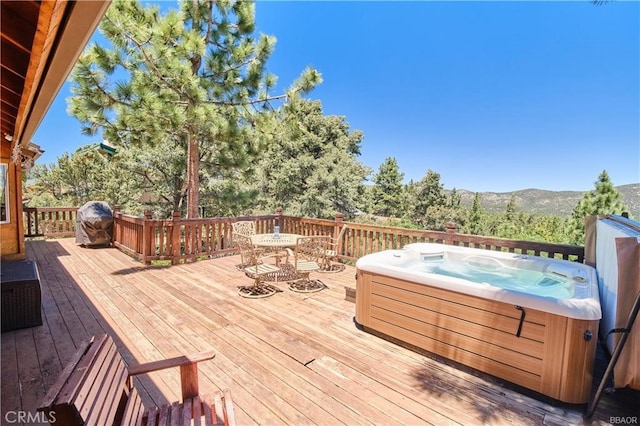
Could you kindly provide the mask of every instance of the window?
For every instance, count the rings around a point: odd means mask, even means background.
[[[9,194],[8,173],[9,169],[8,164],[0,164],[0,223],[5,223],[9,222]]]

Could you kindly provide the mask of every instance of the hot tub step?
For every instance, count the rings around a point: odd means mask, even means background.
[[[345,287],[345,300],[351,302],[355,303],[356,299],[356,289],[351,287]]]

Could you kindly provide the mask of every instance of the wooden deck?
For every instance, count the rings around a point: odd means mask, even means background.
[[[345,300],[345,287],[355,287],[355,270],[348,266],[343,273],[316,274],[328,287],[319,293],[303,294],[290,292],[284,283],[275,284],[284,291],[265,299],[247,299],[237,296],[237,287],[252,282],[235,268],[240,257],[232,256],[176,266],[144,266],[116,249],[87,249],[76,246],[73,239],[27,241],[28,258],[36,260],[40,271],[43,297],[43,326],[2,333],[2,424],[9,424],[7,413],[22,410],[32,413],[82,339],[97,333],[111,333],[128,363],[149,361],[197,351],[216,350],[216,358],[200,365],[200,392],[231,388],[239,424],[329,424],[407,424],[467,424],[611,424],[611,417],[631,416],[640,422],[639,392],[623,391],[605,395],[592,419],[583,419],[584,407],[550,402],[464,368],[456,368],[359,330],[354,322],[355,304]],[[150,375],[139,382],[145,404],[178,400],[178,371]]]

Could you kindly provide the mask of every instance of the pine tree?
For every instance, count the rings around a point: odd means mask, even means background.
[[[483,233],[483,225],[482,221],[484,213],[479,193],[476,192],[474,198],[472,206],[470,212],[469,225],[471,234],[480,235]]]
[[[445,207],[447,200],[443,190],[443,186],[440,181],[440,175],[432,170],[428,170],[424,177],[416,184],[415,197],[413,215],[414,221],[427,227],[427,212],[429,208],[442,210],[441,208]],[[431,225],[429,228],[432,229]]]
[[[238,167],[245,167],[257,150],[254,134],[249,130],[261,108],[273,102],[308,92],[322,80],[318,72],[308,68],[285,94],[273,96],[269,93],[275,85],[276,77],[266,72],[266,63],[274,48],[275,38],[263,35],[255,39],[255,4],[248,1],[182,1],[180,11],[172,10],[162,16],[156,7],[142,7],[137,1],[117,0],[110,7],[99,27],[111,46],[92,45],[80,58],[72,74],[72,97],[69,104],[69,111],[83,123],[83,131],[91,136],[101,129],[105,138],[116,145],[153,145],[159,142],[172,143],[186,151],[186,217],[198,217],[201,173],[201,162],[215,169],[208,172],[210,176],[223,175]]]
[[[516,203],[516,199],[515,194],[512,194],[512,195],[506,207],[505,214],[505,219],[508,221],[513,221],[517,206]]]
[[[137,201],[142,193],[135,190],[134,177],[131,173],[123,173],[124,168],[117,154],[111,157],[102,156],[97,150],[82,147],[72,154],[65,153],[57,158],[57,163],[46,166],[36,166],[31,170],[25,192],[36,195],[33,200],[36,206],[80,206],[88,201],[97,200],[108,202],[112,206],[118,205],[128,209],[128,213],[139,212]]]
[[[375,174],[373,178],[374,185],[372,189],[372,197],[374,213],[383,216],[392,216],[399,217],[403,216],[402,208],[404,204],[405,194],[405,189],[403,183],[404,174],[400,172],[396,159],[392,157],[387,157],[384,162],[380,165],[378,173]]]
[[[517,210],[515,193],[514,195],[513,193],[510,199],[506,206],[505,212],[500,216],[502,216],[499,220],[499,222],[496,227],[498,236],[504,238],[515,238],[518,234],[519,224],[516,215],[516,211]]]
[[[456,188],[454,187],[447,198],[447,202],[446,203],[447,207],[456,209],[461,207],[461,195],[458,193]]]
[[[570,236],[572,244],[584,244],[585,233],[584,222],[586,216],[613,214],[620,214],[628,210],[621,200],[621,195],[614,186],[606,170],[603,170],[595,183],[595,189],[585,193],[583,197],[573,209],[569,227]]]
[[[370,172],[368,168],[358,161],[363,134],[360,130],[351,131],[343,116],[323,116],[321,101],[294,100],[282,110],[277,125],[280,132],[269,145],[265,153],[258,161],[255,179],[259,203],[258,207],[263,211],[271,211],[274,206],[281,206],[288,214],[322,218],[331,218],[338,212],[349,215],[363,207],[364,181]]]

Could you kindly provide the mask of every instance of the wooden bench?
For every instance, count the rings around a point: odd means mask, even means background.
[[[234,411],[230,391],[219,391],[207,398],[199,396],[197,362],[213,359],[214,352],[204,352],[188,356],[183,356],[127,367],[114,342],[109,335],[102,334],[91,337],[82,342],[79,348],[45,397],[39,411],[44,411],[53,424],[72,425],[175,425],[199,424],[214,424],[235,425]],[[139,395],[133,384],[133,376],[165,369],[171,367],[180,367],[182,403],[176,402],[145,410]]]

